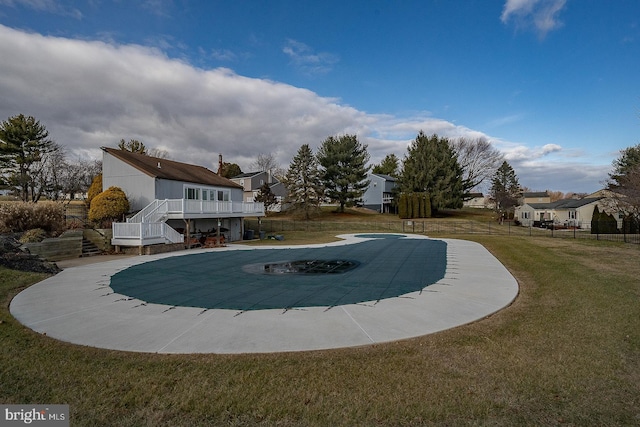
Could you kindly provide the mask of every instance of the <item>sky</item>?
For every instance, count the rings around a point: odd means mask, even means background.
[[[640,143],[640,1],[636,0],[272,0],[268,1],[110,0],[65,1],[43,0],[0,0],[0,121],[19,114],[35,117],[50,132],[50,137],[65,148],[68,159],[101,159],[101,147],[116,147],[120,140],[138,139],[149,148],[165,150],[171,159],[217,169],[218,154],[247,173],[259,154],[271,154],[284,169],[303,143],[316,150],[327,137],[354,133],[367,146],[373,165],[392,153],[402,160],[419,131],[446,137],[487,138],[514,169],[521,185],[531,190],[588,193],[601,189],[620,150]]]

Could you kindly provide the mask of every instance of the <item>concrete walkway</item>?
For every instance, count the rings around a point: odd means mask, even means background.
[[[444,278],[420,291],[374,302],[327,307],[245,311],[171,306],[149,303],[115,293],[110,287],[110,277],[117,272],[138,264],[174,256],[187,256],[197,253],[248,249],[247,245],[231,245],[225,248],[205,249],[148,256],[129,256],[102,262],[60,263],[64,271],[28,288],[16,296],[11,303],[10,311],[21,323],[34,330],[60,340],[77,344],[116,350],[159,353],[251,353],[301,351],[368,345],[424,335],[475,321],[493,313],[510,304],[519,292],[517,282],[498,260],[479,244],[461,240],[443,239],[447,244],[447,266]],[[354,235],[342,235],[343,241],[306,247],[323,247],[352,244],[365,239]],[[260,250],[275,248],[260,246],[251,249]],[[406,235],[410,239],[426,237],[416,235]],[[331,280],[340,280],[337,274]]]

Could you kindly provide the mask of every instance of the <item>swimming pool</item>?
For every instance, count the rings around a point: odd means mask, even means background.
[[[357,235],[362,241],[350,245],[315,248],[259,249],[197,254],[158,260],[130,267],[112,276],[110,285],[114,292],[147,302],[174,306],[240,310],[285,309],[304,307],[329,307],[383,300],[423,289],[443,278],[446,271],[447,244],[439,240],[405,238],[401,235],[381,234],[377,235]],[[339,272],[326,267],[327,262],[350,266]],[[303,274],[304,264],[313,263],[313,268],[307,268],[309,274]]]

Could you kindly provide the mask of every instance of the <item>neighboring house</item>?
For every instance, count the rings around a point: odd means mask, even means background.
[[[562,226],[577,227],[590,230],[593,213],[595,206],[600,204],[601,197],[589,197],[580,199],[564,199],[553,202],[537,203],[526,203],[515,208],[515,216],[523,226],[538,226],[547,223],[551,223],[557,226]]]
[[[469,193],[469,199],[464,201],[463,204],[464,207],[477,208],[489,208],[490,204],[488,198],[483,195],[483,193]]]
[[[190,233],[208,232],[213,233],[220,232],[229,240],[240,240],[244,232],[243,217],[264,217],[264,204],[243,202],[243,188],[230,180],[215,173],[207,168],[139,154],[123,150],[103,147],[102,176],[103,190],[113,186],[120,187],[128,197],[131,211],[138,213],[127,219],[127,223],[113,223],[113,245],[130,246],[141,246],[162,243],[179,243],[184,240],[180,230]]]
[[[256,172],[244,173],[231,178],[231,181],[242,186],[244,191],[243,196],[243,200],[246,202],[254,202],[260,191],[260,188],[267,182],[271,191],[274,195],[276,199],[276,204],[269,206],[269,210],[272,211],[277,212],[281,210],[283,201],[286,196],[287,192],[286,188],[283,183],[266,171]]]
[[[550,196],[546,191],[544,192],[523,192],[520,201],[520,205],[531,203],[551,203]]]
[[[362,201],[363,207],[382,213],[393,213],[395,212],[393,204],[393,191],[397,184],[397,179],[391,176],[382,174],[370,173],[368,175],[369,185],[362,197]]]

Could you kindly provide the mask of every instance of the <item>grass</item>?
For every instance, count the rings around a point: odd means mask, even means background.
[[[482,243],[507,266],[520,283],[520,294],[510,307],[477,322],[432,335],[397,342],[349,349],[281,354],[235,355],[161,355],[117,352],[76,346],[49,339],[21,326],[7,311],[11,296],[44,276],[0,269],[0,338],[0,402],[5,403],[69,403],[73,425],[159,426],[163,425],[521,425],[638,425],[640,418],[640,250],[636,245],[549,238],[468,235],[463,237]],[[316,239],[331,238],[330,233],[317,232]]]

